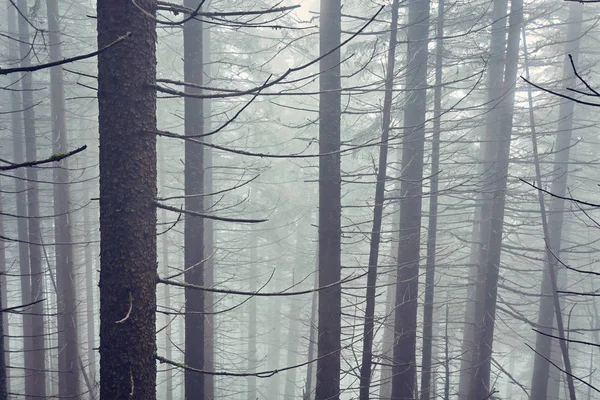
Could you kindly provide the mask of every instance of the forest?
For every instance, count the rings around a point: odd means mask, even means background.
[[[600,399],[599,347],[600,243],[600,150],[600,74],[600,0],[6,0],[0,11],[0,352],[0,399],[135,400],[553,400]]]

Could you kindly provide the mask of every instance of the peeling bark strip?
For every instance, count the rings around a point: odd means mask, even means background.
[[[155,325],[157,263],[156,248],[156,209],[154,202],[156,195],[156,138],[142,132],[156,129],[156,94],[152,87],[155,82],[156,68],[156,24],[128,0],[103,0],[97,4],[98,46],[103,47],[129,32],[129,39],[98,56],[98,82],[100,153],[100,226],[101,230],[100,315],[100,400],[151,400],[156,398]],[[152,14],[156,8],[156,0],[138,0],[137,5]],[[125,322],[117,324],[128,312],[131,303],[133,309]]]

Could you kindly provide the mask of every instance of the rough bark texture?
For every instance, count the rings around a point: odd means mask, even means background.
[[[145,132],[156,130],[156,94],[153,88],[156,72],[156,23],[127,0],[103,0],[97,6],[98,47],[103,47],[129,32],[129,38],[98,56],[98,86],[100,149],[100,230],[101,234],[100,313],[100,400],[151,400],[156,398],[156,365],[155,354],[157,257],[156,252],[156,208],[154,204],[156,197],[156,137]],[[153,15],[157,3],[153,0],[138,0],[136,4]]]
[[[427,248],[423,328],[422,368],[420,400],[430,400],[432,393],[432,356],[433,334],[433,313],[434,297],[437,227],[438,199],[440,146],[441,118],[443,45],[444,27],[444,0],[438,0],[438,11],[436,37],[437,35],[436,47],[434,105],[434,117],[431,156],[430,188],[429,217],[427,235]]]
[[[334,49],[332,53],[323,58],[320,62],[319,141],[319,153],[324,154],[338,151],[340,147],[341,98],[339,89],[341,88],[340,71],[340,52],[339,47],[341,32],[341,0],[321,1],[320,8],[320,54],[324,55]],[[319,288],[339,282],[341,274],[341,196],[340,153],[319,157],[319,231],[318,235],[319,251]],[[341,284],[319,291],[318,326],[318,356],[315,400],[339,400],[340,380],[341,316]]]
[[[186,365],[196,369],[204,369],[204,291],[192,289],[185,289],[185,307],[186,311],[185,322],[185,348],[184,361]],[[185,218],[184,249],[185,255],[185,280],[192,285],[204,286],[204,219],[199,217],[187,214]],[[203,145],[186,140],[185,145],[185,196],[185,206],[186,210],[202,212],[204,208],[204,174]],[[203,85],[203,43],[202,22],[193,19],[184,24],[184,82]],[[204,132],[203,109],[203,99],[185,97],[185,135],[189,136],[200,135]],[[185,370],[185,399],[204,400],[204,374]],[[191,9],[197,9],[199,0],[185,0],[184,5]],[[186,87],[186,93],[197,94],[201,92],[198,88]]]
[[[373,225],[371,234],[367,282],[365,321],[364,325],[362,359],[360,374],[360,391],[359,396],[360,400],[368,400],[370,396],[373,350],[373,344],[377,271],[383,214],[383,210],[387,172],[388,145],[394,82],[395,57],[397,44],[397,35],[399,0],[394,0],[392,6],[392,18],[391,22],[386,75],[381,142],[380,148],[375,195],[375,202],[373,214]]]
[[[490,378],[493,340],[501,249],[503,235],[504,211],[510,148],[512,131],[515,92],[514,88],[517,76],[520,35],[522,20],[522,0],[512,0],[511,5],[511,12],[509,22],[510,27],[506,52],[506,65],[502,93],[507,93],[503,98],[499,106],[498,135],[493,137],[497,140],[497,150],[486,161],[491,162],[490,167],[487,171],[489,182],[494,182],[492,194],[492,204],[488,221],[489,229],[481,229],[488,232],[488,236],[481,239],[485,241],[484,248],[486,256],[480,255],[480,262],[483,267],[481,276],[483,283],[479,288],[477,298],[481,300],[481,307],[476,308],[475,321],[475,343],[478,349],[473,367],[473,375],[470,383],[469,400],[479,400],[491,396]]]
[[[405,400],[415,398],[416,361],[417,309],[420,244],[424,142],[425,126],[428,47],[430,0],[412,0],[408,6],[408,25],[407,36],[412,39],[408,42],[406,86],[407,96],[404,117],[405,130],[403,140],[401,175],[400,230],[397,264],[398,268],[397,279],[392,378],[391,400]]]
[[[43,283],[44,275],[42,265],[42,250],[39,244],[42,243],[39,211],[38,170],[34,168],[26,168],[27,185],[28,233],[30,266],[31,292],[27,303],[35,302],[44,298]],[[32,315],[30,319],[33,363],[30,370],[26,372],[32,375],[31,387],[26,387],[26,398],[36,399],[46,397],[46,371],[44,325],[44,302],[39,302],[31,307]],[[37,155],[36,132],[32,76],[32,73],[23,73],[22,78],[22,104],[24,123],[26,161],[33,161],[38,159]],[[26,19],[28,11],[27,0],[19,0],[17,4],[21,12],[18,17],[19,47],[22,67],[27,67],[31,65],[31,54],[29,28],[29,23]]]
[[[54,224],[56,248],[56,266],[58,337],[58,368],[59,372],[58,391],[59,396],[76,400],[80,397],[78,328],[77,321],[77,304],[74,277],[74,263],[70,217],[70,190],[67,158],[54,166],[53,171],[54,210],[55,218]],[[50,68],[51,90],[51,109],[53,150],[53,154],[62,154],[68,152],[67,131],[65,109],[65,101],[62,66]],[[59,5],[57,0],[48,0],[46,4],[49,30],[49,44],[50,62],[62,60]]]
[[[554,315],[553,291],[548,266],[544,268],[541,286],[542,296],[540,300],[537,323],[540,331],[545,334],[536,334],[536,352],[532,374],[531,389],[531,400],[546,400],[549,394],[547,390],[551,364],[545,359],[550,359],[552,343],[553,339],[546,335],[553,333]],[[560,196],[565,196],[566,192],[573,120],[574,102],[563,98],[559,107],[558,127],[555,145],[554,167],[550,191]],[[549,239],[547,244],[555,255],[560,259],[560,249],[564,211],[564,200],[553,197],[550,201],[548,216]],[[569,22],[564,52],[573,56],[573,62],[577,65],[579,54],[579,48],[583,10],[583,5],[572,3],[569,7]],[[575,79],[569,59],[566,55],[563,64],[563,84],[565,88],[575,86]],[[553,269],[557,268],[558,264],[552,256],[548,261],[553,262]]]

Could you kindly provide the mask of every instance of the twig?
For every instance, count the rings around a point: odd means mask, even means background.
[[[7,166],[0,166],[0,171],[5,171],[12,170],[24,167],[30,167],[50,163],[54,162],[58,162],[66,158],[74,155],[87,149],[87,145],[85,145],[68,153],[54,154],[47,159],[32,161],[21,163],[12,163]]]
[[[26,67],[6,68],[0,68],[0,75],[5,75],[18,72],[32,72],[74,62],[85,59],[91,58],[100,54],[117,44],[128,38],[132,34],[129,32],[122,36],[121,36],[111,43],[96,51],[82,55],[63,59],[58,61]]]

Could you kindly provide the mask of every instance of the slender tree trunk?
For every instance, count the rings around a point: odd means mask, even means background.
[[[68,159],[64,159],[58,165],[53,167],[54,181],[54,207],[55,221],[56,261],[57,296],[58,322],[58,352],[59,386],[58,395],[75,400],[79,399],[80,393],[79,370],[78,360],[79,356],[77,313],[77,306],[74,277],[74,262],[70,219],[69,215],[70,207],[70,195],[68,165]],[[62,154],[68,152],[64,88],[62,66],[50,68],[51,88],[51,108],[53,139],[53,154]],[[62,60],[60,24],[60,18],[58,0],[48,0],[46,4],[49,30],[49,45],[50,61],[57,61]]]
[[[17,233],[19,241],[18,245],[21,289],[21,304],[28,304],[30,299],[31,283],[28,239],[27,204],[25,177],[25,169],[21,168],[14,171],[17,214],[23,218],[17,218]],[[18,91],[10,91],[11,107],[11,125],[13,144],[13,158],[15,163],[21,163],[25,161],[24,150],[24,136],[22,119],[17,111],[22,109]],[[29,373],[33,368],[32,335],[31,315],[23,314],[22,321],[24,371],[25,393],[31,393],[33,386],[33,375]],[[13,35],[17,32],[16,23],[16,12],[9,1],[7,10],[8,24],[8,32]],[[19,60],[18,50],[16,41],[10,41],[9,46],[9,58],[14,62]]]
[[[553,262],[551,268],[555,270],[559,267],[553,255],[546,263],[543,273],[541,287],[541,296],[539,307],[537,324],[541,333],[536,334],[536,353],[532,372],[531,391],[531,400],[546,400],[549,394],[547,391],[551,365],[546,359],[550,359],[552,338],[546,335],[551,334],[554,321],[554,310],[553,293],[548,262]],[[554,168],[552,176],[551,192],[564,197],[566,192],[572,132],[574,102],[569,100],[561,100],[559,108],[558,127],[555,145]],[[569,58],[565,55],[572,55],[574,64],[578,62],[583,10],[583,5],[572,3],[569,7],[568,25],[564,51],[565,56],[563,64],[563,87],[574,87],[576,79],[572,71]],[[563,219],[565,210],[563,198],[553,197],[550,201],[548,221],[549,235],[547,244],[555,255],[560,259]]]
[[[215,322],[214,307],[214,295],[210,292],[205,292],[205,342],[204,346],[205,356],[205,362],[204,369],[208,371],[214,371],[214,333]],[[207,259],[204,266],[204,285],[211,288],[214,284],[214,268],[215,262],[214,255],[215,251],[214,238],[213,220],[208,219],[204,221],[204,253]],[[210,26],[203,28],[203,49],[204,75],[209,77],[207,86],[211,86],[212,70],[211,65],[211,35]],[[213,193],[213,154],[211,148],[205,146],[204,151],[204,192],[208,194]],[[205,375],[205,396],[206,400],[215,400],[215,377],[212,375]],[[212,103],[210,99],[204,100],[204,126],[207,131],[212,131]],[[204,196],[205,209],[210,209],[214,201],[212,196]],[[212,136],[207,136],[203,140],[208,143],[212,143]]]
[[[96,290],[94,261],[93,252],[93,243],[88,243],[85,247],[84,253],[85,267],[86,303],[87,351],[87,361],[89,373],[89,379],[95,383],[97,378],[96,368],[97,364],[96,357],[96,322],[94,296]],[[87,232],[94,232],[96,223],[92,221],[90,208],[91,204],[83,208],[83,216],[84,226]],[[91,197],[89,191],[89,182],[85,181],[83,185],[83,198],[84,202],[88,202]],[[94,240],[95,235],[93,234],[87,238],[90,242]],[[92,399],[96,399],[96,391],[90,394]]]
[[[204,291],[192,289],[185,289],[186,306],[185,327],[185,346],[184,361],[186,365],[200,370],[204,369],[204,302]],[[186,270],[185,277],[186,282],[198,286],[204,286],[204,219],[199,217],[187,214],[185,218],[185,235],[184,239],[185,265]],[[204,172],[203,145],[186,140],[185,145],[185,196],[185,210],[200,212],[204,211]],[[184,24],[184,82],[203,85],[203,41],[202,23],[198,20],[193,19]],[[204,131],[203,110],[203,99],[185,97],[185,135],[190,136],[201,135]],[[185,374],[185,399],[204,400],[204,375],[186,369]],[[185,0],[183,5],[191,9],[196,9],[198,5],[198,0]],[[186,86],[186,93],[197,94],[202,91],[194,87]]]
[[[311,305],[311,311],[309,325],[309,333],[307,355],[308,353],[307,361],[310,362],[307,367],[305,386],[303,396],[303,400],[309,400],[313,399],[314,383],[316,379],[316,366],[314,361],[316,358],[316,353],[318,328],[317,324],[318,302],[318,295],[315,291],[312,296]],[[319,263],[317,258],[315,269],[315,287],[318,287],[319,281]]]
[[[289,321],[288,335],[287,344],[288,344],[287,351],[286,366],[292,366],[297,364],[298,348],[300,339],[299,330],[300,325],[299,316],[301,312],[301,303],[299,298],[290,298],[290,313],[288,317]],[[285,375],[284,398],[286,400],[296,400],[297,376],[297,368],[293,368],[286,371]],[[296,266],[300,266],[301,262],[299,252],[299,244],[297,243],[297,257]],[[298,234],[297,242],[300,240],[300,235]]]
[[[328,286],[340,281],[341,275],[341,191],[340,142],[341,102],[340,52],[339,47],[341,39],[341,0],[333,0],[320,2],[320,54],[324,55],[332,51],[320,61],[319,142],[319,154],[334,153],[319,158],[319,240],[319,287]],[[341,285],[335,285],[319,291],[318,324],[318,350],[317,373],[315,400],[339,400],[340,384],[341,318]]]
[[[512,0],[511,5],[511,12],[509,22],[510,27],[506,52],[506,67],[504,76],[503,95],[499,110],[500,116],[498,123],[499,133],[496,137],[498,141],[498,147],[495,157],[485,159],[492,163],[486,174],[495,181],[492,193],[493,198],[490,216],[488,220],[489,229],[482,229],[482,232],[489,232],[489,236],[482,238],[487,242],[485,250],[486,256],[480,256],[480,261],[485,266],[483,280],[477,299],[481,299],[482,306],[476,310],[476,337],[475,341],[478,351],[469,393],[469,400],[479,400],[489,397],[493,389],[490,385],[490,377],[498,282],[499,270],[503,232],[505,197],[506,190],[513,119],[515,87],[517,75],[520,35],[522,20],[522,0]],[[490,178],[486,182],[493,182]],[[484,216],[481,221],[486,221]]]
[[[98,86],[100,153],[100,259],[100,400],[156,400],[156,291],[157,269],[156,238],[156,211],[155,202],[157,194],[156,137],[148,133],[156,130],[156,93],[153,87],[156,79],[156,22],[138,9],[155,15],[156,0],[137,0],[135,6],[130,0],[106,0],[97,3],[98,46],[102,48],[129,33],[127,39],[98,56]]]
[[[552,298],[552,310],[556,317],[556,326],[558,330],[558,336],[561,338],[566,338],[563,325],[562,314],[558,292],[557,276],[558,256],[554,251],[560,252],[560,247],[562,228],[562,214],[564,208],[554,211],[558,211],[555,215],[560,213],[560,224],[555,232],[550,232],[543,194],[541,191],[538,191],[538,199],[541,213],[544,238],[546,245],[546,260],[545,264],[550,283],[548,292],[542,292],[542,296],[540,300],[540,317],[542,313],[541,304],[545,299],[545,296]],[[528,88],[529,111],[536,177],[537,184],[541,186],[541,172],[539,160],[531,88]],[[560,348],[563,358],[563,363],[569,391],[569,396],[571,400],[575,400],[576,396],[567,344],[564,340],[559,340]],[[525,56],[526,75],[529,80],[529,70],[528,59],[526,49],[526,35],[523,29],[523,36]],[[565,169],[561,175],[564,176],[563,187],[563,197],[566,190],[566,182],[568,170],[568,154],[566,154],[567,160],[564,165]],[[550,320],[550,326],[543,327],[551,334],[552,330],[553,318],[546,318]],[[546,369],[545,387],[548,387],[549,370]],[[565,135],[569,137],[569,143],[571,130],[569,128]],[[562,138],[557,137],[557,143]],[[543,364],[549,364],[546,359]],[[536,379],[535,373],[532,382]],[[543,365],[537,366],[544,369]],[[564,201],[560,203],[564,207]],[[537,356],[535,360],[542,357]],[[553,188],[556,181],[553,181]],[[561,147],[558,149],[563,149],[566,147]],[[568,146],[567,142],[563,144]],[[552,247],[553,244],[558,247]],[[555,157],[560,153],[556,153]],[[536,341],[536,345],[540,342]]]
[[[160,268],[164,277],[169,276],[169,232],[165,229],[161,236],[161,247],[162,259],[160,264]],[[164,325],[165,323],[164,334],[165,358],[172,360],[172,346],[171,341],[173,316],[165,313],[164,318]],[[173,369],[167,367],[165,377],[165,400],[173,400]],[[159,171],[161,191],[162,195],[166,195],[166,169],[165,162],[161,161],[161,170]],[[164,306],[166,311],[172,310],[171,297],[171,289],[170,285],[164,285]],[[168,223],[167,211],[163,209],[161,212],[161,219],[163,223]],[[159,159],[164,161],[164,147],[161,147],[159,151],[163,154]]]
[[[27,304],[44,299],[43,284],[42,253],[40,243],[42,242],[39,212],[38,169],[34,168],[26,168],[27,184],[27,195],[29,236],[28,237],[30,243],[29,250],[31,274],[31,294]],[[31,308],[32,316],[31,320],[32,328],[31,334],[33,359],[32,371],[28,371],[32,376],[32,384],[25,396],[38,399],[46,396],[46,374],[44,324],[44,302],[39,302]],[[22,87],[24,128],[25,136],[25,152],[27,161],[37,160],[36,132],[32,77],[32,73],[23,73],[22,78]],[[22,67],[29,67],[31,63],[31,54],[29,28],[27,0],[18,0],[17,4],[20,11],[18,19],[19,49]]]
[[[256,372],[257,356],[257,346],[256,342],[257,336],[257,297],[252,297],[249,301],[249,306],[248,315],[249,319],[248,324],[248,348],[247,352],[248,362],[248,367],[247,369],[250,374]],[[249,291],[256,292],[256,281],[257,271],[256,267],[257,263],[257,251],[258,241],[255,233],[251,231],[250,256],[250,268],[249,275],[250,286]],[[248,376],[248,400],[257,400],[257,378],[254,376]]]
[[[434,99],[434,118],[431,155],[431,166],[429,216],[427,236],[427,251],[424,308],[421,390],[421,400],[430,400],[432,393],[432,355],[433,333],[433,312],[434,296],[437,226],[440,148],[441,116],[442,76],[444,21],[444,0],[438,0],[437,34],[436,49],[436,65]]]
[[[430,0],[415,0],[408,4],[408,37],[413,39],[408,43],[407,57],[408,61],[406,80],[407,99],[404,114],[405,134],[403,138],[402,163],[401,170],[400,231],[397,263],[398,269],[397,278],[392,380],[391,400],[406,400],[415,398],[416,354],[418,279],[419,272],[423,168],[427,75]]]
[[[503,83],[503,75],[505,59],[506,31],[508,0],[493,0],[492,23],[490,41],[489,60],[487,64],[487,108],[485,133],[480,148],[480,170],[483,177],[481,185],[485,191],[478,196],[478,204],[476,208],[472,235],[471,264],[469,271],[469,279],[461,355],[461,362],[459,388],[459,398],[464,399],[468,397],[475,366],[474,363],[477,357],[476,328],[480,322],[475,320],[482,305],[482,297],[484,269],[484,265],[487,259],[487,241],[490,231],[490,218],[493,195],[487,192],[487,187],[493,187],[494,177],[489,176],[493,165],[491,161],[497,152],[497,144],[495,138],[499,137],[499,119],[497,110]]]
[[[8,314],[5,312],[0,312],[0,318],[2,319],[0,322],[0,400],[8,400],[8,371],[7,367],[8,363],[8,338],[4,335],[8,335]],[[6,266],[5,241],[1,240],[0,245],[0,310],[6,308],[8,303],[7,304]],[[0,194],[0,235],[4,236],[4,221],[2,216],[3,200]]]
[[[391,23],[386,75],[382,130],[375,196],[375,202],[373,214],[373,226],[371,235],[369,259],[367,280],[365,322],[364,326],[362,358],[360,377],[360,400],[368,400],[370,396],[371,376],[372,372],[373,344],[377,273],[381,235],[383,208],[387,170],[388,145],[395,72],[395,56],[397,44],[397,35],[399,0],[394,0],[392,4],[392,19]]]
[[[270,298],[268,307],[269,313],[268,319],[267,319],[270,330],[268,341],[268,357],[267,370],[275,370],[279,369],[280,360],[281,338],[281,299],[274,298]],[[280,399],[280,378],[281,374],[276,374],[268,379],[267,390],[269,398]],[[279,275],[276,270],[273,277],[274,287],[279,287]],[[253,280],[256,276],[254,274]]]
[[[391,396],[392,367],[393,351],[394,336],[396,277],[396,270],[390,270],[387,276],[387,287],[385,305],[386,303],[386,319],[384,323],[384,330],[382,342],[382,355],[381,378],[379,398],[384,400],[388,400]],[[399,233],[399,213],[398,204],[394,203],[392,230],[392,241],[389,258],[391,260],[390,264],[393,265],[397,255],[397,248]],[[399,191],[399,185],[397,182],[396,187],[398,193]]]

